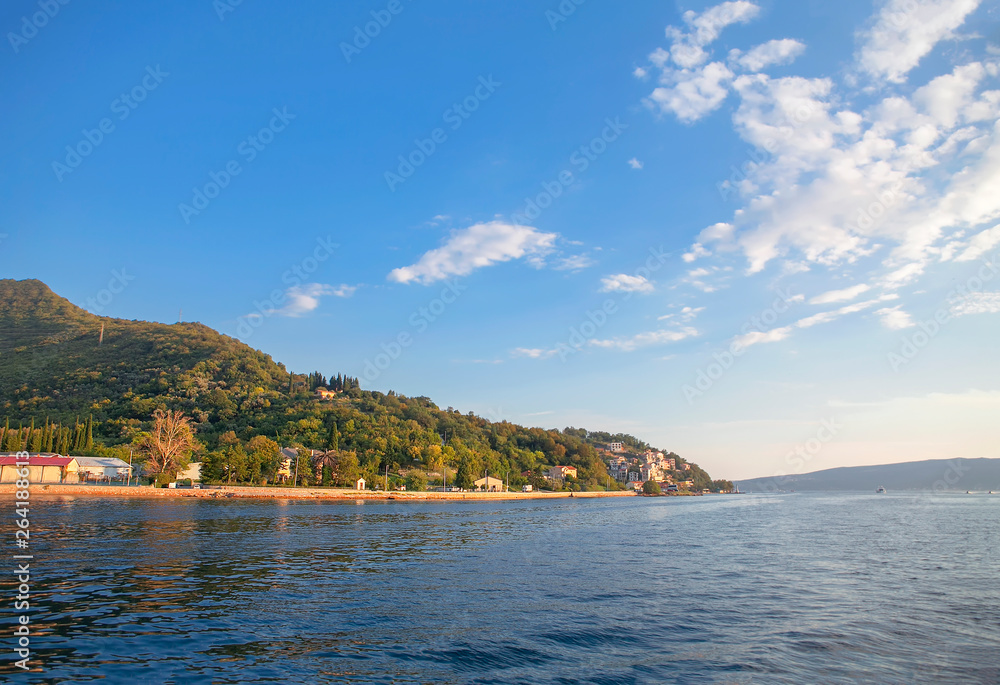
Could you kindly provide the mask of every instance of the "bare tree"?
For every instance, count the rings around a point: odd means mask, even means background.
[[[167,474],[172,477],[188,465],[190,456],[196,446],[193,429],[189,419],[182,412],[158,409],[153,414],[154,423],[151,432],[142,434],[136,443],[136,448],[145,459],[151,472],[156,475]]]

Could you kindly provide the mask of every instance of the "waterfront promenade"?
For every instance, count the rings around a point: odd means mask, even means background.
[[[30,492],[35,496],[75,496],[149,498],[197,498],[220,499],[234,498],[271,499],[350,500],[405,500],[421,501],[444,500],[512,500],[613,497],[632,497],[636,494],[632,491],[588,492],[433,492],[381,491],[330,488],[226,486],[206,486],[201,489],[185,489],[155,488],[148,486],[119,486],[68,484],[39,484],[31,484]],[[0,484],[0,496],[13,496],[15,487],[13,483]]]

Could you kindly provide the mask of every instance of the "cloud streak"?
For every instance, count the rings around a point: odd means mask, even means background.
[[[454,231],[441,247],[428,251],[414,264],[395,269],[387,276],[390,281],[406,284],[415,282],[425,285],[456,276],[464,276],[478,269],[517,259],[525,259],[534,266],[541,267],[544,263],[544,257],[553,250],[558,235],[554,233],[544,233],[533,227],[509,224],[497,221],[474,225],[462,230]]]

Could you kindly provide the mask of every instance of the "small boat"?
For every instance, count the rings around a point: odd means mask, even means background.
[[[885,487],[883,486],[878,486],[875,492],[878,494],[884,494],[887,492]]]

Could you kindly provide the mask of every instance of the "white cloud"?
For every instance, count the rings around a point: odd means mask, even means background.
[[[671,70],[662,81],[668,85],[656,88],[648,98],[664,112],[673,113],[683,123],[692,123],[718,108],[729,94],[729,87],[734,75],[724,63],[714,62],[695,70]]]
[[[886,298],[881,298],[844,306],[838,309],[819,313],[799,320],[793,325],[798,328],[808,328],[816,325],[833,321],[846,315],[858,312],[868,308],[884,300]]]
[[[961,316],[974,314],[995,313],[1000,313],[1000,292],[980,292],[978,293],[971,293],[963,297],[951,306],[951,313],[955,316]]]
[[[600,292],[628,292],[651,293],[654,289],[654,285],[643,276],[635,276],[624,274],[619,274],[608,276],[601,279],[602,286]]]
[[[475,224],[467,229],[454,231],[441,247],[426,252],[415,264],[395,269],[388,276],[389,280],[401,283],[417,282],[425,285],[454,276],[466,275],[479,268],[514,259],[527,258],[534,266],[541,266],[543,257],[551,251],[558,236],[553,233],[544,233],[533,227],[507,224],[499,221]]]
[[[975,260],[980,257],[995,246],[1000,243],[1000,224],[990,229],[985,230],[975,235],[972,239],[968,241],[968,247],[954,260],[962,262]]]
[[[806,45],[794,39],[777,39],[757,46],[744,54],[734,51],[730,56],[730,62],[748,71],[758,72],[769,66],[789,64],[804,52]]]
[[[685,12],[683,19],[687,27],[687,31],[674,27],[668,27],[665,35],[672,40],[670,55],[674,63],[683,68],[693,68],[707,61],[707,56],[702,48],[716,41],[725,27],[738,23],[745,23],[756,17],[760,11],[759,6],[746,0],[725,1],[700,13],[692,11]]]
[[[791,325],[766,331],[752,331],[746,334],[735,337],[732,342],[735,349],[743,349],[759,343],[775,342],[787,339],[796,328],[803,329],[834,321],[844,316],[867,309],[881,302],[895,298],[894,294],[875,299],[853,304],[800,319]]]
[[[698,335],[698,331],[692,327],[685,327],[678,330],[661,330],[642,333],[628,338],[619,338],[602,340],[594,339],[590,340],[589,344],[598,347],[609,349],[616,349],[621,351],[630,352],[642,347],[667,344],[677,342]]]
[[[281,308],[267,310],[265,314],[288,317],[297,318],[309,313],[318,308],[321,298],[325,296],[350,297],[356,291],[357,287],[344,284],[339,286],[316,283],[312,283],[288,288],[285,294],[285,302]]]
[[[684,323],[692,321],[701,312],[705,310],[705,307],[695,307],[685,306],[679,312],[658,317],[658,320],[664,321],[669,320],[676,319]]]
[[[684,37],[691,34],[672,29],[670,50],[659,50],[649,58],[659,74],[659,98],[650,100],[687,123],[705,115],[732,94],[738,101],[731,119],[735,133],[751,148],[753,164],[744,164],[719,190],[737,206],[702,231],[681,259],[707,267],[680,277],[677,282],[708,292],[716,288],[717,271],[736,252],[745,257],[747,273],[759,273],[776,261],[786,276],[821,266],[842,268],[869,258],[867,285],[817,295],[814,305],[849,301],[874,288],[891,292],[918,281],[940,261],[977,259],[1000,244],[1000,108],[1000,50],[975,57],[979,42],[966,42],[953,67],[930,74],[924,81],[889,91],[853,79],[791,76],[778,78],[753,70],[795,58],[802,45],[790,39],[766,42],[747,51],[733,50],[724,64],[711,54],[707,42]],[[860,37],[851,73],[871,75],[877,82],[902,81],[941,40],[953,38],[980,0],[884,0]],[[889,325],[902,325],[905,312],[900,308],[879,315]],[[838,310],[802,320],[803,326],[835,319],[845,314]],[[716,69],[718,78],[706,78],[709,67]],[[754,334],[749,343],[768,338]],[[703,34],[717,37],[719,28]]]
[[[864,284],[860,284],[845,289],[829,291],[815,297],[810,300],[810,304],[825,304],[848,301],[853,299],[871,289],[871,286]]]
[[[872,77],[898,83],[904,81],[908,73],[942,40],[952,37],[955,30],[963,24],[967,16],[979,6],[981,0],[888,0],[875,18],[873,25],[859,36],[862,42],[857,58],[859,68]]]
[[[580,254],[559,258],[553,268],[559,270],[578,271],[592,266],[597,263],[588,256],[584,254]]]
[[[878,281],[883,287],[897,288],[921,276],[933,255],[947,259],[959,246],[944,251],[935,244],[968,230],[982,230],[1000,217],[1000,194],[989,190],[1000,185],[1000,129],[991,121],[971,122],[967,114],[978,103],[991,103],[991,91],[983,91],[979,77],[985,67],[976,63],[956,68],[947,82],[935,79],[932,91],[917,91],[920,103],[897,96],[885,98],[860,114],[835,107],[842,97],[829,79],[771,78],[763,74],[736,77],[733,87],[742,99],[733,119],[738,134],[750,144],[770,153],[748,170],[743,201],[730,222],[717,223],[698,236],[699,249],[740,250],[747,256],[749,272],[759,272],[775,258],[794,256],[806,264],[831,265],[854,262],[890,244],[894,250],[882,260],[888,272]],[[953,141],[981,140],[975,153]]]
[[[874,312],[881,317],[883,325],[892,330],[899,330],[911,327],[915,325],[910,315],[901,309],[901,305],[890,308],[883,308]]]
[[[939,76],[915,92],[912,99],[922,112],[926,113],[935,125],[951,130],[959,123],[961,114],[969,111],[977,87],[986,75],[986,69],[981,63],[975,62],[956,68],[952,73]]]
[[[647,70],[641,67],[637,67],[633,72],[633,75],[637,78],[642,79],[646,78],[648,74]]]
[[[644,166],[643,162],[634,157],[628,161],[628,163],[632,169],[641,170]]]
[[[682,122],[690,123],[717,109],[728,95],[733,73],[727,65],[720,61],[708,63],[709,54],[704,48],[717,40],[724,28],[733,24],[748,22],[759,14],[760,9],[755,3],[745,0],[720,3],[700,13],[689,11],[683,15],[685,26],[681,28],[669,26],[665,34],[671,42],[669,51],[659,48],[648,56],[652,65],[660,70],[659,85],[649,96],[647,103],[659,107],[662,112],[675,114]],[[644,77],[648,71],[642,69]]]
[[[699,243],[696,243],[690,248],[690,252],[684,253],[682,256],[683,262],[690,263],[701,257],[711,256],[711,252],[707,250]]]
[[[787,326],[766,331],[754,331],[738,336],[733,340],[732,344],[733,350],[744,350],[749,347],[756,344],[781,341],[789,337],[792,331],[792,326]]]
[[[528,348],[517,348],[511,351],[511,356],[516,357],[524,357],[534,359],[544,359],[552,357],[559,353],[558,348],[554,349]]]

